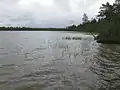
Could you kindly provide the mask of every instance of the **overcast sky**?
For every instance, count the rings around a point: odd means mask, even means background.
[[[116,0],[0,0],[0,26],[5,26],[3,25],[10,26],[21,26],[38,27],[63,27],[75,23],[73,24],[77,24],[81,23],[81,19],[84,12],[88,14],[89,18],[94,17],[97,13],[99,11],[99,7],[100,7],[102,3],[106,3],[107,1],[111,3],[112,3]]]

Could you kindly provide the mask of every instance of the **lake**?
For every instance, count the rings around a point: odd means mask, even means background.
[[[48,32],[43,31],[37,32],[39,31],[15,31],[4,31],[6,32],[2,31],[0,33],[0,90],[120,90],[120,45],[115,44],[111,45],[104,44],[99,44],[94,40],[93,36],[89,35],[85,33],[73,32],[54,32],[46,31]],[[65,37],[71,37],[69,38],[77,37],[81,38],[80,40],[70,39],[65,39]]]

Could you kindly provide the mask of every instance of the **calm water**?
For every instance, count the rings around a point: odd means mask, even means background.
[[[120,46],[118,45],[107,45],[97,44],[94,40],[92,36],[85,34],[73,32],[0,32],[0,90],[120,90]],[[63,38],[67,36],[70,37],[79,37],[82,39],[78,40],[66,40]]]

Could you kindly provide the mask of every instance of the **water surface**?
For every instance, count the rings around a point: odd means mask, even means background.
[[[120,46],[118,45],[107,45],[97,44],[95,40],[94,42],[93,36],[82,33],[74,32],[23,32],[21,31],[17,32],[13,31],[15,32],[0,32],[0,90],[120,90]],[[78,40],[69,39],[71,40],[62,39],[65,37],[79,37],[82,39]]]

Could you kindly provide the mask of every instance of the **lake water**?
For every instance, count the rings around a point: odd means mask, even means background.
[[[120,46],[118,45],[104,45],[96,43],[91,35],[88,35],[84,33],[72,32],[26,32],[19,31],[17,32],[11,32],[7,31],[9,32],[0,32],[0,90],[120,90]],[[81,38],[80,40],[76,40],[70,39],[71,40],[63,39],[66,37],[77,37]]]

